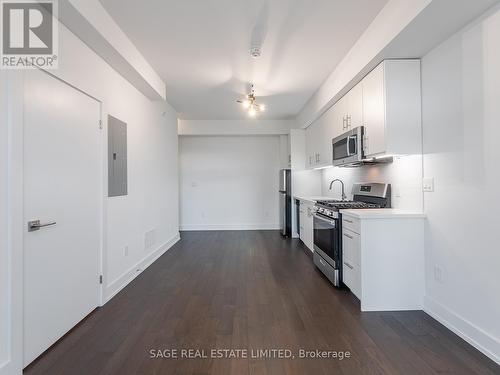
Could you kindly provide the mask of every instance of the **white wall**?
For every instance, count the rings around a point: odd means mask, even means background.
[[[425,232],[427,288],[426,310],[474,344],[500,363],[500,233],[499,229],[500,193],[499,141],[500,135],[500,6],[488,16],[455,35],[423,58],[422,63],[424,146],[424,172],[426,176],[435,178],[435,192],[425,194],[425,211],[428,218]]]
[[[9,299],[9,291],[8,287],[10,283],[8,273],[9,269],[7,232],[8,206],[7,185],[6,183],[8,174],[7,169],[8,166],[7,161],[7,139],[8,135],[6,123],[7,125],[7,75],[5,70],[0,71],[0,168],[0,365],[8,360],[9,341]]]
[[[298,127],[296,120],[266,120],[255,118],[256,119],[240,120],[179,120],[179,135],[259,135],[263,134],[270,135],[282,135],[289,134],[290,129]]]
[[[330,183],[333,179],[338,178],[344,181],[346,193],[349,199],[352,199],[352,187],[354,183],[363,182],[371,182],[390,183],[392,190],[392,207],[402,209],[421,212],[423,208],[422,179],[422,155],[410,155],[396,157],[393,163],[359,167],[355,168],[345,168],[333,167],[322,170],[322,194],[339,199],[341,198],[341,185],[337,182],[333,184],[331,192],[329,188]]]
[[[136,268],[141,268],[165,246],[169,246],[178,234],[178,184],[177,161],[177,119],[175,110],[165,102],[153,102],[142,94],[64,27],[60,28],[60,51],[59,68],[54,74],[103,102],[103,120],[106,121],[108,113],[128,123],[128,195],[123,197],[106,198],[105,243],[105,298],[108,298],[125,285],[136,273]],[[155,243],[151,248],[145,249],[144,233],[155,230]],[[125,257],[125,247],[129,248]]]
[[[220,137],[184,136],[179,138],[180,178],[180,210],[181,230],[248,229],[279,229],[279,206],[278,183],[280,164],[279,136],[248,136],[236,137],[232,136]]]

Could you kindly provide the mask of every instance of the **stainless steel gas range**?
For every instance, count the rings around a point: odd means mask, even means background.
[[[353,193],[353,201],[339,200],[317,201],[315,205],[313,222],[314,242],[314,263],[333,284],[338,287],[342,286],[342,223],[340,210],[349,209],[389,208],[391,205],[391,188],[390,184],[375,183],[359,183],[353,185],[352,195]]]

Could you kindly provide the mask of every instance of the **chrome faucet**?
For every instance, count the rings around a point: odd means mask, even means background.
[[[339,179],[335,179],[331,181],[329,189],[332,190],[332,186],[334,182],[340,182],[341,184],[341,196],[342,201],[344,201],[348,198],[347,197],[345,193],[345,189],[343,181]]]

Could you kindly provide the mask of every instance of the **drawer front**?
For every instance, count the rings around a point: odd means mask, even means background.
[[[318,267],[325,276],[329,279],[332,284],[337,285],[338,285],[338,273],[336,273],[334,268],[327,262],[316,252],[314,252],[313,257],[314,264]]]
[[[343,229],[347,229],[356,233],[360,234],[361,225],[359,219],[348,216],[343,215],[342,218],[342,223]]]
[[[342,236],[343,252],[342,266],[343,268],[343,279],[344,283],[351,291],[354,294],[361,300],[361,273],[360,264],[361,266],[360,257],[360,235],[344,227]]]
[[[343,279],[343,283],[352,291],[353,287],[354,276],[353,269],[350,268],[347,264],[347,262],[344,262],[343,265],[343,276],[342,274]]]

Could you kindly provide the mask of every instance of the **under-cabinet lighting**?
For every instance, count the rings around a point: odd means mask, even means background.
[[[315,170],[321,170],[325,169],[332,168],[332,166],[324,166],[320,167],[312,168]]]

